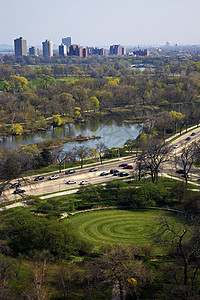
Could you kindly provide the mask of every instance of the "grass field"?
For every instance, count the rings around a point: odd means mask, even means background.
[[[112,210],[89,212],[80,214],[69,218],[64,221],[71,224],[73,231],[81,238],[94,244],[96,251],[102,244],[118,244],[120,243],[129,245],[132,244],[143,246],[147,245],[151,246],[151,238],[150,236],[157,226],[158,222],[157,218],[163,216],[168,217],[173,220],[177,216],[173,213],[155,210],[124,210],[110,209]],[[154,248],[156,254],[163,254],[164,252],[160,247]]]

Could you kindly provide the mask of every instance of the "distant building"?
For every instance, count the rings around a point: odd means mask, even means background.
[[[21,37],[19,38],[14,40],[14,44],[15,54],[16,57],[23,56],[27,56],[27,41],[25,40]]]
[[[45,57],[49,57],[53,56],[53,43],[49,40],[45,39],[47,40],[41,44],[43,44],[43,56]]]
[[[62,56],[66,56],[67,54],[67,46],[63,44],[59,45],[59,55]]]
[[[106,49],[102,48],[87,47],[88,51],[88,55],[93,55],[106,56],[108,55],[108,51]]]
[[[39,54],[39,49],[37,47],[33,46],[29,48],[29,55],[34,56],[38,56]]]
[[[120,45],[111,45],[110,48],[110,55],[120,55],[118,56],[122,55],[126,55],[126,51],[125,47],[124,47],[119,44]]]
[[[68,49],[69,49],[69,48],[71,45],[71,37],[66,37],[68,38],[62,38],[62,44],[66,45]]]
[[[69,56],[73,56],[86,57],[88,56],[88,49],[86,48],[81,47],[83,46],[77,45],[71,45],[69,48]]]
[[[146,49],[142,50],[137,50],[133,52],[134,55],[141,56],[149,56],[150,54],[150,52]]]

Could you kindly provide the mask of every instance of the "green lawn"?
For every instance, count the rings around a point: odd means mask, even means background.
[[[96,251],[102,244],[118,244],[120,243],[129,245],[133,244],[141,246],[147,245],[151,246],[151,238],[150,236],[157,226],[158,222],[157,218],[163,216],[176,219],[177,215],[173,213],[156,210],[124,210],[110,209],[112,210],[89,212],[80,214],[75,216],[69,217],[69,219],[65,219],[63,222],[70,223],[74,232],[80,237],[85,240],[93,243]],[[163,254],[164,252],[160,247],[154,247],[155,253],[158,254]]]

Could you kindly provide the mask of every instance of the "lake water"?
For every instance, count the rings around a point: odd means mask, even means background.
[[[72,142],[64,144],[63,147],[65,150],[69,150],[75,146],[80,145],[84,145],[90,148],[95,147],[98,142],[104,142],[107,147],[119,147],[123,146],[127,139],[132,138],[136,138],[141,131],[142,127],[141,125],[133,124],[128,125],[123,123],[123,116],[114,115],[110,116],[106,116],[100,117],[98,116],[87,121],[83,124],[67,124],[62,127],[52,128],[45,132],[39,132],[28,135],[16,136],[12,136],[0,137],[0,147],[15,148],[22,145],[27,145],[47,140],[52,138],[59,139],[65,137],[75,137],[79,135],[88,136],[100,136],[103,138],[96,140],[98,139],[81,142]]]

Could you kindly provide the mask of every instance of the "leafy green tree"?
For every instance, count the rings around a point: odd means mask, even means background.
[[[13,124],[12,126],[12,130],[13,134],[17,135],[21,135],[23,131],[23,129],[22,125],[18,124]]]
[[[91,109],[94,110],[95,113],[97,109],[98,111],[99,107],[99,99],[98,101],[97,97],[90,97],[90,102],[91,100],[90,107]]]
[[[53,115],[53,125],[56,126],[61,126],[62,124],[62,120],[60,116],[61,115],[56,114],[58,115]]]

